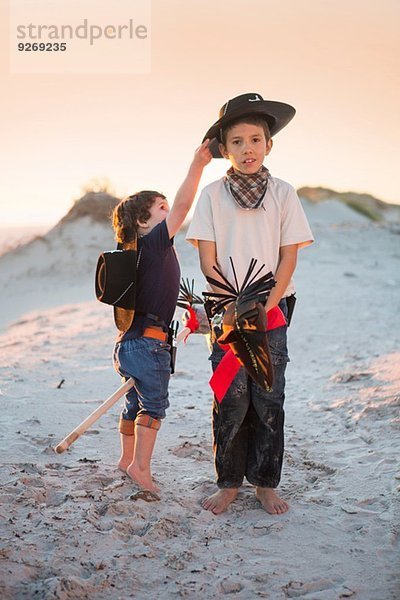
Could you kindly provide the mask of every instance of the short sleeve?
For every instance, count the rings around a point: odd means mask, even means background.
[[[173,239],[170,240],[168,230],[165,219],[163,221],[154,227],[151,232],[142,238],[143,246],[155,253],[163,253],[167,249],[173,245]]]
[[[211,241],[215,241],[216,237],[213,222],[213,216],[212,212],[211,199],[207,191],[203,190],[200,195],[190,224],[186,236],[186,241],[191,242],[196,248],[198,245],[198,240]]]
[[[296,192],[292,186],[289,186],[288,192],[282,207],[281,228],[281,239],[280,246],[298,244],[300,249],[313,243],[314,239],[312,232],[300,201]]]

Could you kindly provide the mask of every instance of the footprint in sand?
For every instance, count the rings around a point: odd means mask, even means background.
[[[183,443],[176,447],[169,450],[175,455],[181,458],[191,458],[198,461],[208,461],[212,460],[212,452],[211,447],[207,444],[202,445],[193,443],[188,441],[184,441]]]
[[[287,585],[282,588],[286,596],[290,598],[302,598],[310,594],[315,594],[330,590],[335,592],[337,598],[342,598],[351,597],[355,592],[343,584],[343,581],[326,579],[320,579],[309,582],[290,581]]]
[[[350,383],[356,381],[360,381],[369,379],[374,375],[370,372],[339,372],[331,377],[331,381],[334,383]]]
[[[348,501],[340,507],[343,511],[349,514],[359,514],[363,516],[371,516],[380,515],[384,512],[389,508],[389,503],[385,500],[381,498],[377,497],[367,498],[362,500],[358,500],[348,499]]]
[[[303,460],[303,465],[307,468],[305,469],[312,470],[310,469],[317,471],[322,472],[322,474],[326,476],[335,474],[337,471],[337,469],[328,466],[322,463],[318,463],[311,460]]]
[[[20,472],[25,474],[29,474],[42,476],[43,474],[43,469],[42,469],[36,465],[31,463],[21,463],[18,465],[20,468]]]
[[[37,425],[41,424],[40,420],[34,417],[31,418],[26,420],[25,423],[25,424],[32,425]]]
[[[143,500],[147,502],[151,502],[160,501],[161,499],[159,495],[149,490],[140,490],[129,496],[130,500],[136,501],[139,500]]]
[[[52,438],[54,436],[48,436],[44,437],[36,436],[38,437],[31,436],[30,439],[31,443],[38,446],[46,446],[46,447],[50,446],[53,441]]]
[[[65,490],[60,490],[52,488],[48,488],[46,491],[46,507],[52,508],[59,507],[67,501],[67,495]]]

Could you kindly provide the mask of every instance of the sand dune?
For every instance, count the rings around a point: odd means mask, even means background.
[[[280,518],[263,513],[250,485],[245,485],[227,513],[216,517],[200,508],[200,500],[214,488],[210,423],[209,365],[204,337],[195,334],[178,351],[177,371],[171,382],[171,406],[157,443],[153,471],[162,491],[162,502],[148,503],[141,498],[133,484],[115,469],[119,447],[117,428],[119,406],[115,406],[63,455],[55,455],[53,446],[120,384],[110,364],[114,332],[110,309],[93,300],[93,271],[98,252],[113,244],[109,226],[82,217],[59,226],[43,240],[0,258],[3,331],[0,338],[0,444],[2,456],[0,505],[1,537],[0,591],[2,599],[153,598],[210,598],[219,597],[327,600],[393,600],[399,597],[399,549],[400,545],[398,449],[399,445],[400,331],[396,323],[399,307],[400,261],[399,236],[384,225],[372,223],[345,207],[330,203],[324,207],[306,206],[318,243],[301,252],[296,278],[299,298],[290,332],[290,362],[287,375],[286,424],[286,456],[281,490],[292,509]],[[203,288],[195,251],[178,236],[177,245],[185,277],[196,277],[198,292]]]

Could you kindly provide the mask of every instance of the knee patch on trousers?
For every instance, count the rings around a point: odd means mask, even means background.
[[[120,416],[119,425],[119,431],[120,433],[125,435],[132,436],[134,435],[135,425],[135,421],[133,420],[124,419]]]
[[[161,425],[161,421],[148,415],[140,415],[136,418],[135,422],[137,426],[142,426],[153,429],[158,430],[160,429]]]

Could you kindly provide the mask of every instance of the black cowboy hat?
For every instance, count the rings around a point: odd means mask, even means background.
[[[210,139],[210,144],[209,148],[214,158],[222,158],[218,145],[221,141],[221,129],[231,121],[243,116],[252,115],[257,115],[266,120],[270,130],[271,136],[275,135],[289,123],[294,116],[296,111],[292,106],[285,103],[274,101],[264,100],[260,94],[254,93],[246,93],[229,100],[221,108],[219,114],[219,118],[207,132],[203,139]]]
[[[96,298],[100,301],[113,306],[115,324],[120,331],[125,331],[129,329],[133,321],[135,304],[136,288],[137,254],[137,247],[132,249],[103,252],[99,257],[96,270],[95,281]]]

